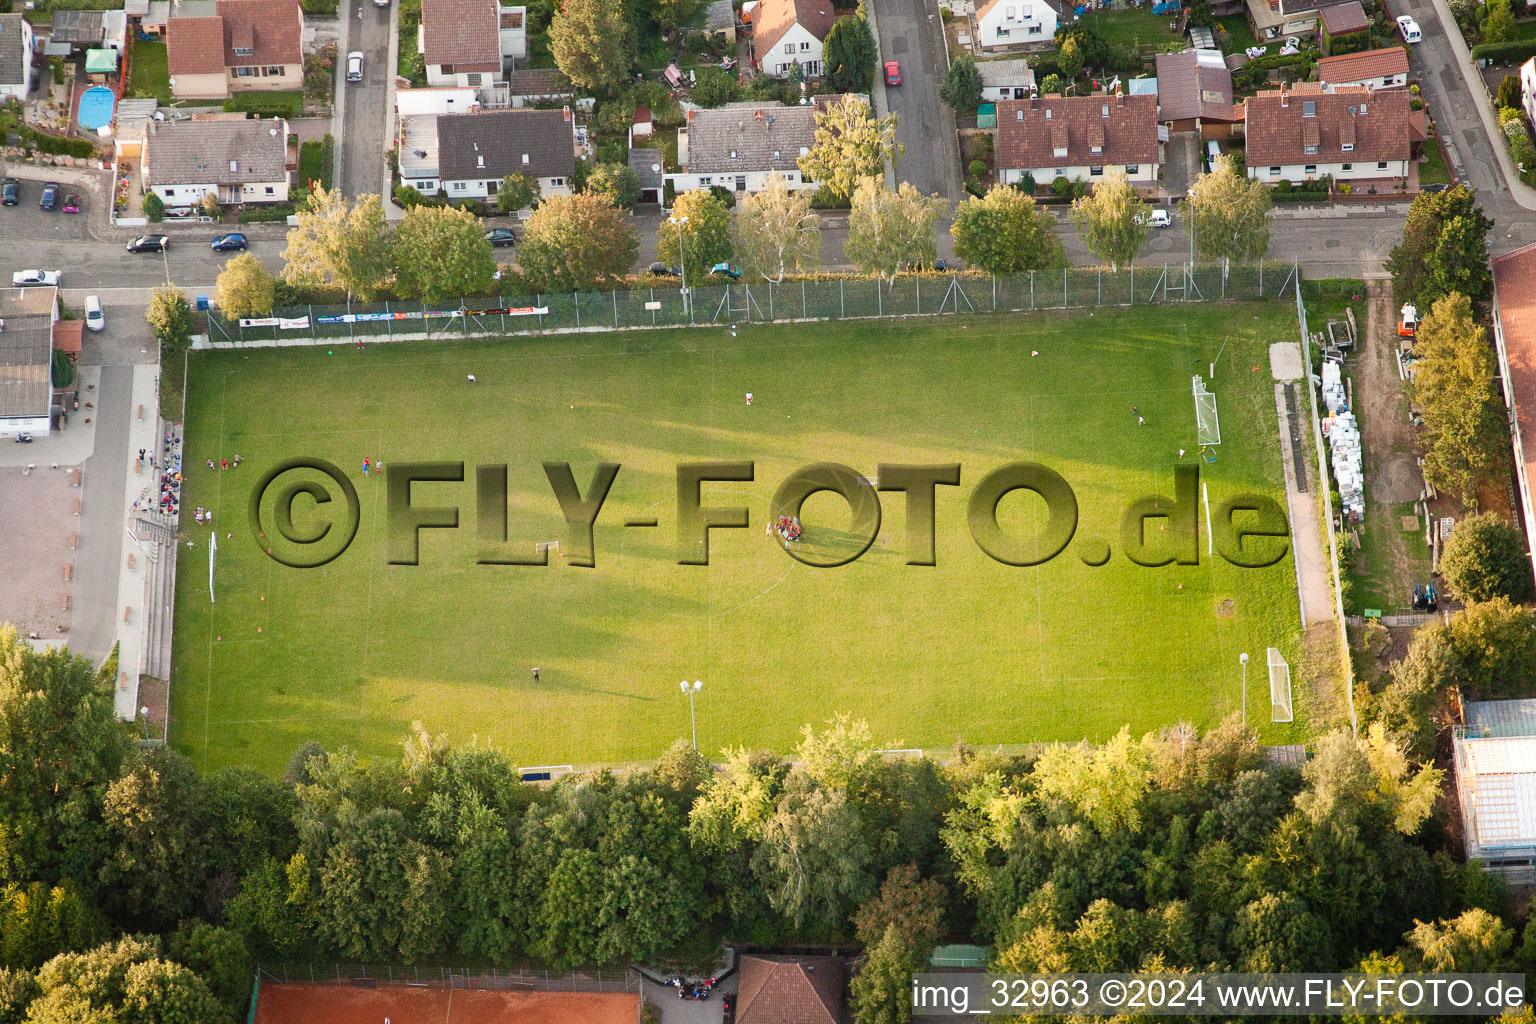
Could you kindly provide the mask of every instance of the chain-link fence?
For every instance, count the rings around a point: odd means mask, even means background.
[[[710,284],[687,289],[667,287],[514,297],[466,298],[432,306],[414,302],[302,306],[277,310],[269,317],[231,320],[212,310],[208,316],[210,341],[215,347],[291,345],[513,335],[549,331],[618,330],[715,324],[1000,312],[1279,298],[1294,294],[1299,274],[1294,263],[1173,264],[1112,270],[1076,268],[995,276],[971,273],[902,277],[890,284],[873,278],[833,278],[788,282]]]
[[[501,970],[491,967],[431,966],[280,962],[258,964],[256,973],[259,984],[300,984],[441,986],[446,988],[567,992],[626,992],[640,990],[640,976],[630,969],[573,971]]]

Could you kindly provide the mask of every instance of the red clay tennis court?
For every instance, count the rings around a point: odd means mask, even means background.
[[[265,983],[261,986],[253,1024],[384,1024],[387,1018],[389,1024],[636,1024],[639,1013],[639,993],[589,993],[476,990],[390,985],[368,988],[331,984]]]

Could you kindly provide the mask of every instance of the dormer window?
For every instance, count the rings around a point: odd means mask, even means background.
[[[1045,120],[1049,121],[1052,120],[1053,112],[1051,108],[1046,108],[1044,112]]]
[[[1094,145],[1090,147],[1093,154],[1101,154],[1103,151],[1103,147],[1100,145]]]
[[[233,51],[236,56],[249,57],[254,56],[254,50],[250,47],[234,47]]]
[[[1311,100],[1303,101],[1303,117],[1316,117],[1316,102]]]
[[[1306,145],[1303,152],[1307,155],[1315,155],[1318,151],[1318,145]]]
[[[1107,103],[1102,105],[1101,106],[1101,117],[1106,118],[1110,116],[1110,107]]]
[[[729,152],[730,159],[734,160],[738,159],[738,151],[732,148]]]
[[[1344,143],[1340,146],[1343,152],[1353,152],[1355,147],[1354,148],[1354,143]]]
[[[1053,157],[1058,158],[1065,158],[1068,154],[1067,147],[1061,146],[1053,148]]]

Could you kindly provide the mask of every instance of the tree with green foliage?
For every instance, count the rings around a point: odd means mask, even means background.
[[[402,297],[436,303],[492,291],[497,267],[491,244],[485,237],[483,225],[475,215],[465,209],[424,206],[409,210],[389,241],[389,257],[397,291]]]
[[[820,247],[820,218],[812,209],[812,192],[805,189],[791,189],[783,174],[771,173],[761,190],[747,195],[735,211],[732,227],[733,249],[744,273],[756,276],[768,281],[782,282],[787,273],[805,274],[814,272],[819,267]]]
[[[512,214],[532,206],[540,199],[540,186],[537,179],[520,171],[506,176],[500,182],[496,198],[498,209],[505,214]]]
[[[868,947],[863,962],[850,983],[850,1004],[856,1024],[907,1024],[912,1018],[912,976],[926,965],[915,954],[896,924],[891,924],[877,941]]]
[[[53,349],[50,371],[50,380],[55,390],[62,390],[69,389],[74,383],[76,375],[75,364],[69,353],[61,349]]]
[[[1481,303],[1491,295],[1491,274],[1488,267],[1487,236],[1494,223],[1483,215],[1472,190],[1460,184],[1440,193],[1422,192],[1413,199],[1400,243],[1390,251],[1386,268],[1392,273],[1397,299],[1427,307],[1454,291],[1466,296],[1474,303]]]
[[[26,1024],[28,1017],[28,1008],[42,993],[34,972],[20,969],[0,968],[0,1024]]]
[[[103,815],[111,850],[101,869],[103,889],[115,908],[132,919],[165,927],[190,914],[197,904],[208,863],[208,831],[205,827],[201,781],[190,761],[167,747],[136,751],[121,776],[108,787],[103,803]]]
[[[848,94],[837,104],[815,111],[814,143],[807,154],[798,158],[797,165],[809,181],[815,181],[837,198],[851,198],[860,178],[868,177],[883,178],[887,161],[897,159],[905,149],[895,138],[896,114],[876,119],[865,97]]]
[[[229,318],[264,317],[271,313],[275,299],[275,278],[254,255],[247,252],[238,254],[228,261],[216,280],[215,301],[221,312]]]
[[[248,1007],[252,986],[253,963],[242,936],[236,931],[197,920],[183,921],[169,940],[168,958],[193,971],[203,981],[232,1017],[237,1017]]]
[[[653,15],[654,22],[665,31],[676,31],[691,23],[697,12],[700,0],[654,0]]]
[[[606,197],[615,207],[626,210],[633,210],[641,197],[642,187],[639,175],[625,163],[599,163],[588,178],[585,188],[586,192]]]
[[[399,810],[381,807],[361,814],[344,808],[336,820],[315,879],[314,911],[320,936],[340,954],[351,959],[384,959],[397,955],[409,963],[442,948],[447,925],[448,870],[443,854],[417,840]]]
[[[668,221],[662,224],[657,243],[657,258],[669,266],[682,268],[691,285],[701,285],[710,267],[732,259],[731,224],[731,210],[722,200],[706,189],[696,189],[677,195]]]
[[[1196,26],[1211,27],[1215,21],[1211,3],[1211,0],[1191,0],[1187,24]]]
[[[1272,202],[1269,187],[1262,182],[1248,179],[1238,171],[1232,158],[1224,155],[1217,160],[1211,171],[1199,175],[1180,205],[1187,227],[1192,231],[1198,257],[1209,262],[1258,260],[1267,255],[1270,241],[1270,214]]]
[[[1514,25],[1514,21],[1510,0],[1486,0],[1486,18],[1483,25],[1483,42],[1488,43],[1500,43],[1507,39]]]
[[[1457,493],[1468,507],[1477,507],[1481,486],[1503,467],[1507,448],[1507,428],[1502,403],[1495,387],[1497,368],[1493,352],[1485,342],[1485,331],[1476,321],[1466,295],[1451,293],[1437,300],[1416,330],[1413,393],[1424,420],[1422,436],[1425,476],[1436,488]]]
[[[925,196],[906,181],[894,192],[885,189],[879,179],[867,176],[859,181],[852,198],[844,255],[863,273],[876,276],[890,284],[902,269],[914,266],[931,266],[936,257],[935,229],[938,222],[948,210],[948,201],[936,195]]]
[[[39,996],[29,1005],[29,1024],[218,1024],[229,1024],[230,1018],[206,984],[185,966],[162,959],[155,941],[126,938],[83,953],[62,954],[45,964],[36,975]]]
[[[741,88],[735,76],[718,67],[703,67],[695,71],[696,79],[689,91],[691,98],[702,107],[717,108],[739,99],[741,94]]]
[[[157,193],[151,191],[144,194],[141,201],[141,209],[148,221],[152,223],[158,223],[163,221],[165,208],[163,200]]]
[[[970,197],[959,205],[951,228],[955,254],[970,266],[996,274],[1016,273],[1066,265],[1065,252],[1056,231],[1054,218],[1025,191],[1018,188],[998,186],[990,189],[984,197]]]
[[[1501,596],[1516,602],[1528,600],[1532,593],[1532,574],[1527,545],[1521,530],[1506,519],[1492,513],[1483,513],[1466,517],[1459,521],[1445,545],[1440,564],[1442,574],[1451,593],[1464,602],[1478,602]]]
[[[1419,969],[1430,972],[1493,973],[1508,969],[1515,936],[1513,931],[1497,917],[1480,908],[1473,908],[1452,919],[1435,922],[1416,921],[1414,928],[1404,937]]]
[[[799,931],[829,936],[872,891],[875,883],[869,869],[873,855],[859,815],[841,792],[815,787],[802,775],[793,776],[774,813],[763,823],[763,837],[753,861],[753,871],[765,888],[770,905]]]
[[[951,64],[940,90],[940,97],[959,113],[968,116],[973,115],[982,101],[983,83],[974,58],[965,55]]]
[[[181,289],[169,284],[156,287],[151,293],[150,301],[146,309],[145,318],[161,347],[162,360],[178,355],[190,340],[192,324],[192,312],[190,303]]]
[[[557,68],[579,89],[608,94],[628,80],[636,55],[634,28],[620,5],[607,0],[562,0],[548,30],[550,50]]]
[[[541,292],[568,292],[588,290],[606,280],[628,273],[638,254],[638,237],[629,222],[603,195],[579,194],[571,196],[554,196],[543,201],[527,221],[518,260],[531,286]]]
[[[1110,263],[1114,270],[1129,266],[1143,246],[1150,227],[1149,207],[1139,197],[1121,169],[1111,167],[1094,187],[1090,195],[1074,200],[1071,209],[1071,219],[1083,241],[1096,256]]]
[[[1063,83],[1061,75],[1054,73],[1048,73],[1041,82],[1041,95],[1047,96],[1061,94],[1063,90]]]
[[[844,93],[868,93],[872,85],[878,54],[878,48],[868,22],[862,15],[837,19],[823,41],[823,65],[826,82],[833,91]]]
[[[1057,56],[1057,64],[1063,77],[1068,85],[1073,84],[1081,73],[1085,65],[1085,58],[1082,45],[1079,41],[1078,36],[1070,36],[1060,46]]]
[[[302,287],[341,287],[349,294],[366,299],[384,284],[388,271],[388,235],[381,201],[378,195],[366,194],[349,201],[339,189],[320,189],[311,192],[305,204],[295,215],[296,225],[288,231],[281,278],[287,283]]]
[[[859,908],[853,919],[859,941],[867,947],[875,946],[891,927],[895,929],[919,963],[926,963],[944,936],[948,893],[943,883],[935,878],[922,878],[915,863],[892,868],[881,885],[879,892]]]
[[[1123,727],[1111,740],[1098,747],[1058,745],[1048,748],[1035,765],[1034,776],[1036,789],[1045,798],[1066,803],[1102,832],[1122,827],[1136,832],[1141,826],[1139,804],[1152,778],[1150,760],[1143,747],[1130,737],[1128,728]]]
[[[1522,101],[1522,91],[1519,76],[1511,74],[1506,74],[1501,81],[1496,94],[1496,108],[1500,110],[1507,109],[1521,109]],[[1507,0],[1504,7],[1508,7]]]
[[[90,663],[63,650],[37,652],[9,626],[0,626],[0,819],[7,825],[0,833],[0,881],[21,882],[40,880],[51,883],[66,878],[93,880],[106,844],[98,821],[101,795],[118,773],[132,744],[128,728],[117,720],[110,683],[100,678]]]
[[[0,954],[6,967],[35,968],[59,953],[85,950],[97,946],[110,936],[107,921],[100,911],[72,880],[66,880],[51,888],[40,882],[6,887],[0,905]]]

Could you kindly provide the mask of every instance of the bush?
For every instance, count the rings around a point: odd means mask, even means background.
[[[93,143],[85,139],[76,139],[62,138],[33,130],[30,134],[32,148],[41,153],[53,155],[62,155],[80,158],[88,158],[99,155],[99,151]],[[24,145],[28,139],[24,133],[23,138]]]
[[[740,87],[734,76],[719,68],[706,67],[696,70],[697,82],[689,89],[694,101],[704,107],[711,108],[721,107],[740,98]]]
[[[1235,89],[1255,89],[1264,84],[1270,71],[1274,70],[1289,69],[1294,73],[1290,76],[1296,79],[1304,79],[1310,74],[1312,59],[1308,54],[1298,54],[1283,56],[1276,53],[1256,58],[1233,73],[1233,84]]]
[[[164,202],[157,194],[150,192],[143,197],[141,207],[146,218],[151,222],[159,222],[163,220],[164,214]]]
[[[1479,602],[1502,596],[1517,602],[1526,600],[1532,593],[1531,567],[1526,552],[1526,545],[1520,529],[1510,522],[1492,514],[1484,513],[1466,517],[1457,524],[1445,546],[1441,562],[1441,571],[1452,594],[1464,603]]]
[[[1472,56],[1476,59],[1483,59],[1495,64],[1518,64],[1536,55],[1536,38],[1504,41],[1497,43],[1483,43],[1472,47]]]
[[[1052,183],[1051,188],[1051,192],[1056,195],[1062,197],[1070,197],[1072,192],[1072,181],[1063,175],[1055,178]]]
[[[55,388],[62,389],[69,388],[75,381],[75,364],[68,354],[60,349],[53,350],[51,375],[52,383]]]
[[[724,202],[727,208],[734,208],[736,204],[736,197],[734,191],[725,188],[720,186],[712,186],[709,191],[717,198]]]
[[[978,159],[973,159],[968,165],[967,172],[970,177],[980,179],[984,177],[988,172],[988,168],[985,161]]]
[[[1031,174],[1025,172],[1013,186],[1027,195],[1033,196],[1037,188],[1035,180]]]
[[[1509,74],[1504,76],[1498,88],[1496,98],[1496,107],[1502,109],[1514,108],[1519,109],[1521,102],[1521,88],[1519,78],[1515,75]]]

